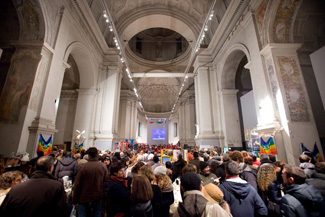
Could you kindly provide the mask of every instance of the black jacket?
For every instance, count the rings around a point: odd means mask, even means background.
[[[323,198],[319,192],[313,187],[309,185],[305,184],[299,185],[295,184],[290,186],[287,186],[286,191],[286,195],[282,199],[281,211],[284,216],[293,217],[299,216],[300,217],[313,217],[320,216],[321,209],[324,204]]]
[[[242,175],[242,179],[246,180],[256,191],[257,189],[257,169],[253,168],[246,164],[245,165],[243,169]]]
[[[66,194],[61,183],[55,180],[53,176],[45,172],[36,170],[30,180],[20,184],[14,186],[8,194],[3,203],[1,207],[3,211],[2,216],[7,217],[55,217],[60,216],[64,217],[69,216],[68,206],[66,200]]]
[[[131,208],[131,210],[129,216],[132,217],[153,217],[153,208],[151,204],[151,201],[148,201],[148,202],[133,204]]]
[[[325,174],[315,172],[314,174],[313,174],[311,179],[307,179],[306,182],[307,184],[311,185],[319,191],[324,198],[325,198]]]
[[[172,167],[172,182],[174,182],[176,178],[177,178],[182,175],[182,170],[184,166],[185,168],[186,163],[187,165],[186,161],[182,160],[179,160],[175,162]]]
[[[125,187],[119,183],[115,181],[111,180],[108,185],[108,203],[109,203],[107,212],[107,216],[109,217],[114,216],[119,213],[123,213],[128,214],[130,210],[131,201],[130,200],[130,191]]]

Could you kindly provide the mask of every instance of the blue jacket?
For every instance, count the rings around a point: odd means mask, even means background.
[[[268,213],[265,205],[255,189],[248,183],[229,181],[225,180],[219,187],[224,195],[224,200],[228,202],[229,206],[230,206],[233,217],[242,217],[267,216]]]
[[[313,217],[320,216],[321,209],[324,204],[323,198],[319,192],[313,187],[309,185],[305,184],[298,185],[294,184],[295,185],[288,186],[286,190],[286,195],[282,199],[281,211],[283,216],[294,217],[298,216],[301,217]]]

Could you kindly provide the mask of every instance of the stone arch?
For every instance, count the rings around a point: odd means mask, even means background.
[[[192,29],[191,27],[181,20],[174,17],[168,15],[158,14],[151,14],[153,15],[149,15],[141,17],[128,24],[128,28],[127,29],[123,29],[121,33],[121,38],[127,39],[131,39],[133,36],[142,31],[146,29],[153,28],[165,28],[170,29],[180,34],[186,39],[190,41],[189,46],[194,47],[195,45],[196,38],[196,34]]]
[[[247,58],[248,64],[251,60],[251,58],[248,49],[242,44],[236,44],[232,46],[231,46],[229,50],[225,53],[224,57],[221,62],[221,77],[220,81],[221,83],[220,85],[221,89],[235,89],[235,80],[236,76],[237,68],[243,57],[246,56]]]
[[[80,75],[80,89],[90,89],[95,88],[96,84],[96,80],[95,69],[91,56],[88,49],[87,50],[86,46],[79,42],[72,42],[67,48],[64,57],[64,61],[67,62],[69,55],[72,55],[78,67]]]

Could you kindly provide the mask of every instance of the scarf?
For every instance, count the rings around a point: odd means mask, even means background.
[[[116,182],[120,184],[126,188],[127,188],[127,180],[126,180],[122,177],[118,177],[114,175],[112,175],[111,178],[111,180]]]

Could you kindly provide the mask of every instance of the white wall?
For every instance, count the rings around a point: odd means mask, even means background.
[[[240,100],[241,104],[243,121],[244,129],[252,129],[256,127],[257,125],[257,119],[255,105],[254,95],[253,91],[251,91],[241,97]]]
[[[310,55],[311,60],[317,83],[321,97],[324,109],[325,107],[325,70],[324,72],[325,66],[325,46],[320,49],[316,51]]]

